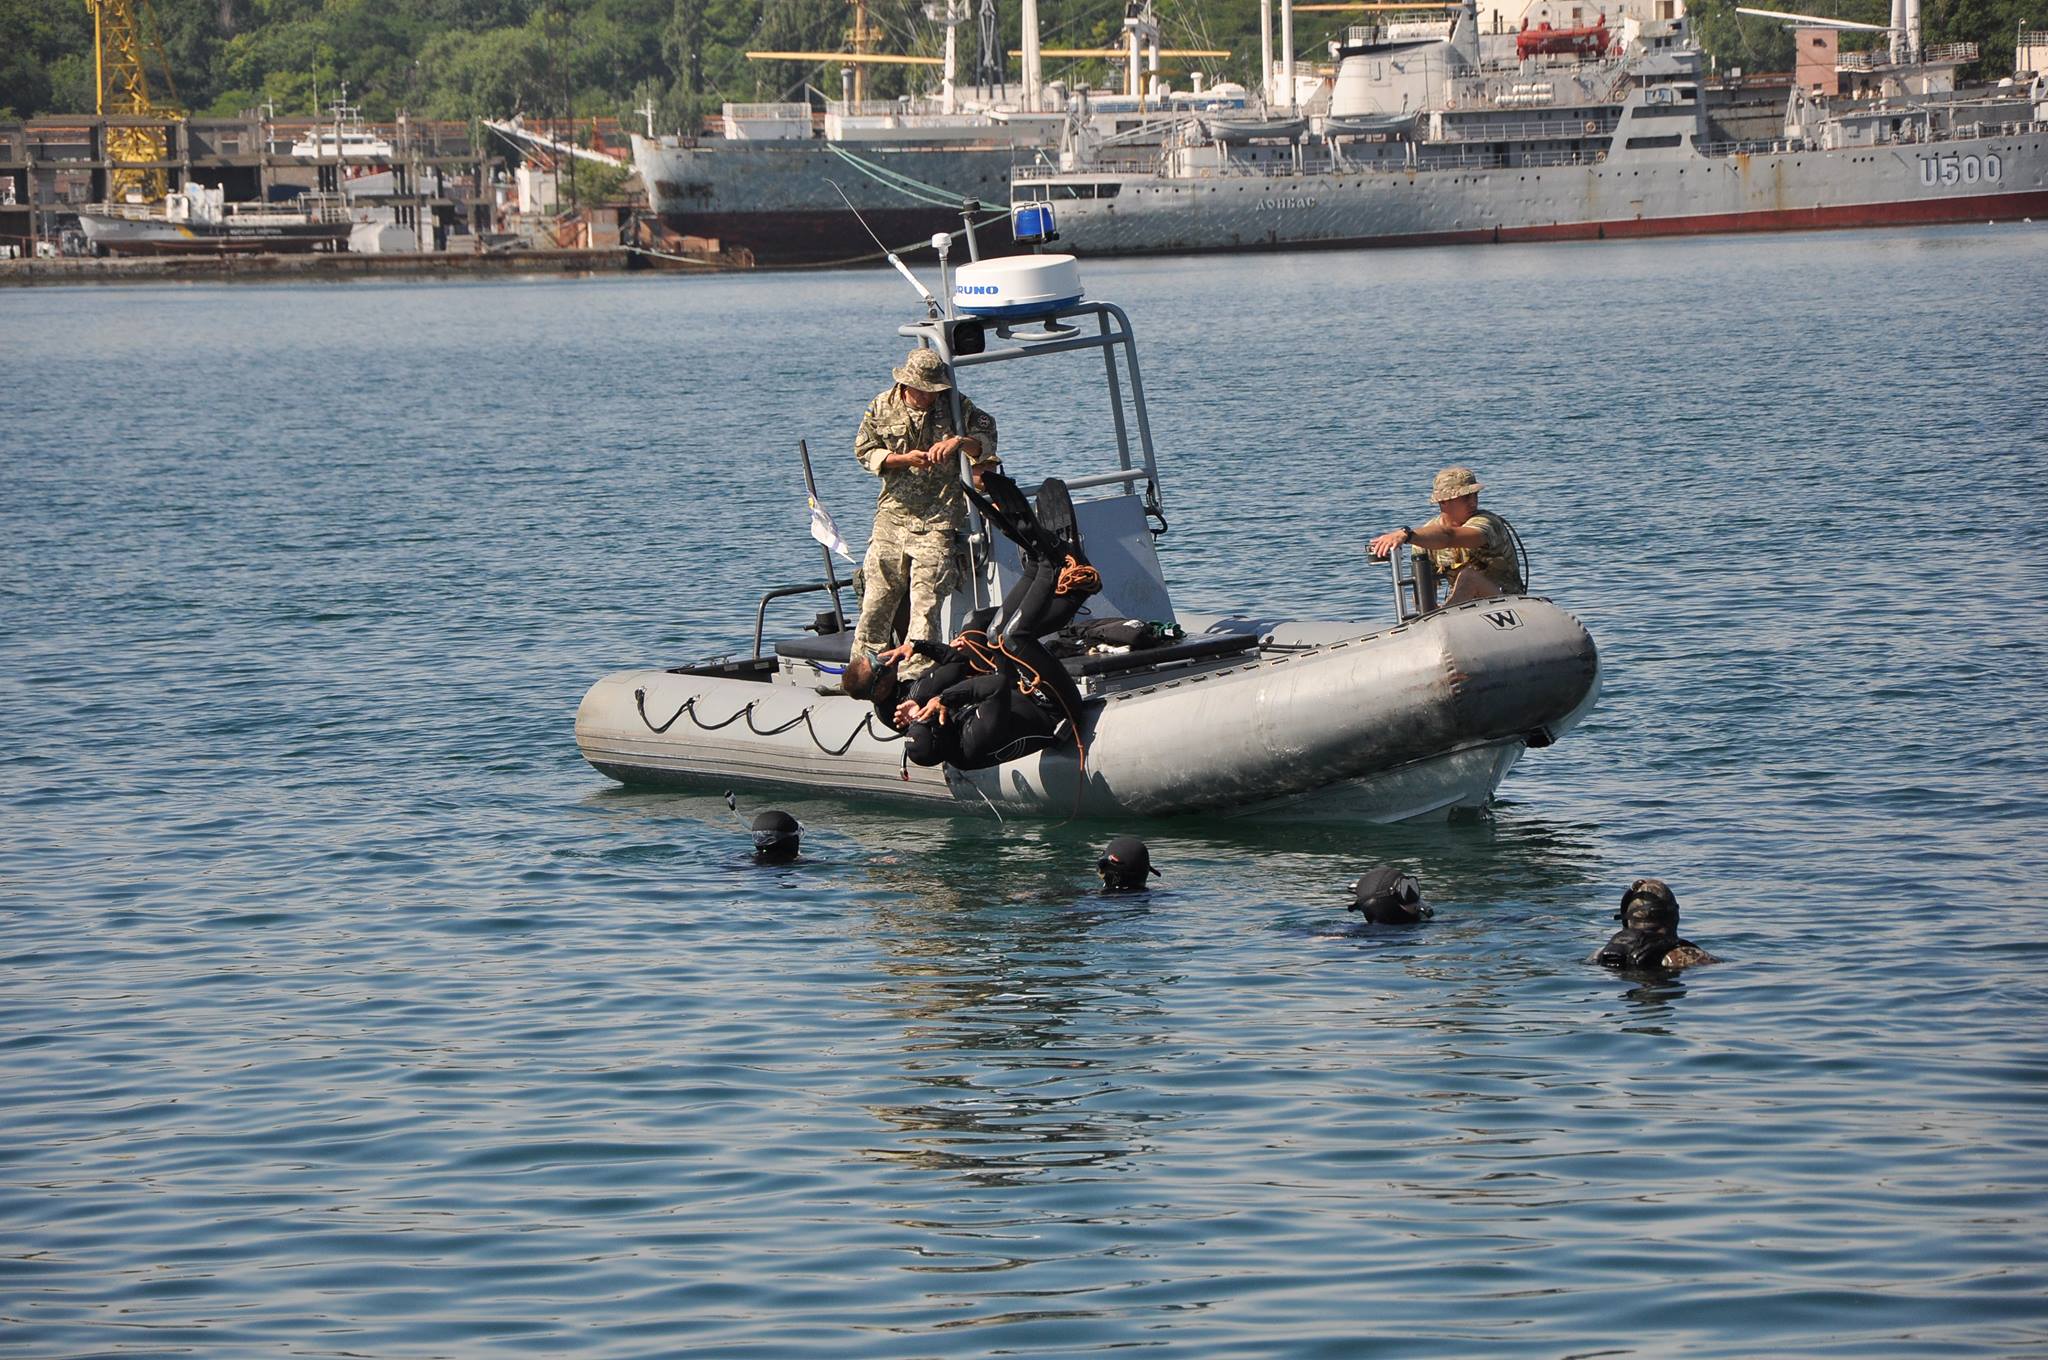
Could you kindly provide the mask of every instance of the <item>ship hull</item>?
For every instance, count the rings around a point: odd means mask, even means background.
[[[679,234],[716,240],[724,252],[749,251],[756,264],[822,266],[880,260],[871,231],[889,250],[907,249],[961,228],[960,203],[971,199],[982,204],[978,245],[991,254],[1013,248],[1005,222],[1012,166],[1030,160],[1038,148],[1024,142],[968,146],[898,146],[857,143],[837,153],[832,143],[816,140],[750,142],[734,140],[681,145],[634,136],[634,161],[664,228]]]
[[[1609,160],[1595,164],[1448,170],[1375,170],[1277,177],[1104,176],[1120,182],[1116,197],[1058,203],[1062,243],[1081,255],[1109,255],[1650,237],[2011,220],[2048,215],[2048,131],[1911,146]]]
[[[120,256],[144,256],[301,253],[345,249],[350,223],[235,224],[220,226],[174,224],[81,215],[81,229],[94,247],[103,253]]]
[[[1087,765],[1068,744],[974,772],[911,766],[898,734],[876,725],[869,704],[810,686],[656,669],[624,671],[602,679],[586,693],[575,720],[578,746],[595,769],[626,784],[729,787],[742,782],[801,788],[812,792],[998,808],[1003,814],[1050,818],[1206,815],[1335,822],[1397,822],[1485,804],[1525,748],[1548,745],[1572,730],[1591,708],[1599,690],[1598,651],[1580,621],[1546,600],[1518,595],[1452,608],[1385,630],[1335,623],[1255,626],[1333,640],[1240,657],[1206,669],[1170,668],[1105,698],[1082,723]]]

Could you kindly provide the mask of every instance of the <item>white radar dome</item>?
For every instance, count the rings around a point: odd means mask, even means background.
[[[1076,259],[1066,254],[1040,254],[977,261],[961,265],[954,276],[954,302],[959,311],[970,315],[998,319],[1019,319],[1043,315],[1080,301],[1084,295]]]

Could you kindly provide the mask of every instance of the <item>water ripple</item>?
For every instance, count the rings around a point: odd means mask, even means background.
[[[11,300],[9,494],[0,504],[7,842],[1,849],[0,1349],[40,1356],[1066,1355],[1120,1348],[1211,1357],[2018,1355],[2048,1350],[2046,946],[2030,918],[2048,867],[2033,715],[2048,701],[2048,649],[2026,621],[2048,577],[2036,554],[1985,550],[1975,525],[2039,526],[2023,488],[2048,452],[2048,402],[2000,329],[1900,323],[1995,295],[2018,317],[2048,310],[2048,231],[2014,227],[1090,267],[1090,287],[1137,318],[1173,522],[1163,560],[1192,604],[1382,615],[1386,590],[1359,561],[1364,529],[1413,520],[1436,465],[1472,460],[1533,545],[1537,584],[1588,619],[1608,670],[1600,709],[1570,741],[1528,757],[1485,819],[1369,830],[1177,821],[1141,827],[1166,875],[1146,899],[1089,893],[1100,828],[909,816],[821,798],[786,803],[811,828],[800,864],[756,869],[720,798],[613,790],[575,756],[570,715],[598,672],[725,647],[748,634],[758,580],[813,570],[790,444],[809,438],[824,500],[857,527],[873,487],[845,453],[853,416],[900,357],[901,284],[885,274],[461,285],[33,290]],[[1729,961],[1673,980],[1619,978],[1587,964],[1624,882],[1647,872],[1679,886],[1689,933]],[[1056,377],[991,370],[975,389],[1026,471],[1095,439]],[[1414,867],[1440,913],[1421,930],[1368,928],[1342,912],[1341,885],[1376,859]]]

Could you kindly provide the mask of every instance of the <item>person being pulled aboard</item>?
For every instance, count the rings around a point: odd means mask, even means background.
[[[848,668],[847,692],[872,699],[878,710],[894,698],[886,720],[905,735],[907,761],[923,766],[947,763],[961,769],[982,769],[1050,745],[1061,717],[1045,698],[1028,695],[1020,684],[1018,667],[978,627],[970,627],[946,646],[920,640],[905,643]],[[892,678],[901,662],[915,653],[930,664],[915,681],[903,686]]]
[[[1049,703],[1056,716],[1071,723],[1077,740],[1083,712],[1083,696],[1065,666],[1044,647],[1042,639],[1062,629],[1076,617],[1086,599],[1101,590],[1100,574],[1087,562],[1070,494],[1064,482],[1050,477],[1041,486],[1034,511],[1014,481],[997,471],[982,475],[979,488],[965,492],[992,526],[1016,543],[1021,553],[1021,573],[1002,601],[999,652],[1014,667],[1024,692]]]
[[[898,613],[908,595],[909,615],[906,638],[936,640],[940,607],[955,580],[955,532],[966,523],[966,503],[956,461],[965,455],[977,480],[997,463],[995,420],[961,395],[956,429],[950,372],[936,351],[918,347],[893,372],[894,386],[876,397],[865,410],[855,442],[856,458],[881,481],[873,530],[862,568],[862,597],[853,647],[877,653],[891,645]],[[906,658],[905,676],[914,676],[929,663],[921,655]]]
[[[1428,556],[1438,576],[1452,583],[1443,606],[1496,595],[1526,592],[1514,533],[1503,516],[1478,509],[1482,485],[1469,467],[1455,466],[1442,469],[1434,479],[1430,497],[1440,514],[1419,527],[1402,526],[1371,539],[1370,552],[1377,559],[1384,559],[1403,543]]]

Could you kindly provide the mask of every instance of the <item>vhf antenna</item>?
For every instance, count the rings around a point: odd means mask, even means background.
[[[927,306],[929,316],[933,319],[939,318],[942,314],[939,302],[919,280],[898,255],[885,246],[861,216],[837,181],[828,180],[857,221],[887,260],[913,287]]]

